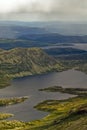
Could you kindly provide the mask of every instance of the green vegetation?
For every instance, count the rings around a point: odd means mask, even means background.
[[[10,121],[2,120],[4,121],[0,121],[0,130],[24,130],[27,124],[28,123],[25,123],[20,121],[12,120],[14,121]]]
[[[14,49],[8,50],[6,51],[1,49],[0,56],[0,88],[2,88],[9,85],[10,81],[10,79],[18,77],[23,77],[23,76],[39,74],[53,71],[60,71],[64,70],[64,68],[62,64],[54,58],[45,53],[42,49],[36,48],[16,48]]]
[[[39,111],[40,110],[46,111],[51,113],[46,117],[43,119],[39,121],[33,123],[36,123],[34,127],[33,126],[33,130],[54,130],[52,129],[59,130],[78,130],[76,129],[81,130],[86,130],[87,128],[87,98],[85,97],[75,97],[77,98],[73,98],[66,100],[59,100],[61,101],[55,100],[51,100],[45,101],[37,105],[36,107]]]
[[[59,86],[56,86],[52,87],[46,88],[40,91],[59,92],[72,93],[78,95],[80,95],[73,98],[71,98],[64,100],[47,100],[40,103],[36,106],[34,107],[37,109],[41,111],[49,112],[49,114],[45,117],[43,119],[37,120],[30,122],[13,121],[5,121],[7,120],[0,121],[0,129],[3,130],[11,130],[9,129],[16,130],[55,130],[86,130],[87,128],[87,97],[86,92],[87,94],[87,89],[73,88],[65,88],[65,89]],[[84,93],[86,94],[83,94]]]
[[[5,119],[15,116],[13,114],[7,113],[0,113],[0,123],[1,121],[1,120],[5,120]]]
[[[42,89],[39,91],[56,92],[60,92],[72,94],[76,95],[80,95],[76,97],[64,100],[48,100],[41,103],[34,107],[37,109],[42,111],[49,112],[49,115],[46,117],[42,119],[37,121],[31,122],[32,125],[30,130],[54,130],[52,129],[59,130],[86,130],[87,128],[87,89],[75,88],[63,88],[60,86],[53,86],[55,87],[44,88],[46,89]]]
[[[21,127],[22,125],[24,129],[24,127],[26,123],[25,123],[18,121],[6,121],[5,119],[15,116],[13,114],[7,113],[0,113],[0,130],[5,130],[9,129],[7,130],[15,128],[16,130],[16,126],[18,130],[19,125]],[[8,98],[5,99],[5,98],[0,99],[0,108],[2,106],[6,106],[16,104],[23,102],[27,99],[29,98],[26,96],[23,97],[20,97]]]
[[[81,71],[87,74],[87,60],[84,64],[84,61],[83,64],[79,64],[79,66],[75,69]]]
[[[60,71],[64,69],[61,63],[56,60],[52,57],[46,54],[45,52],[38,48],[26,48],[28,49],[22,48],[14,48],[16,49],[7,50],[9,51],[4,51],[1,53],[0,54],[0,69],[6,73],[9,77],[18,77],[27,75],[38,74],[47,72],[52,71]]]
[[[63,88],[60,86],[54,86],[48,88],[40,89],[40,91],[55,92],[69,93],[70,94],[76,95],[76,97],[64,100],[50,100],[44,101],[40,103],[36,106],[34,107],[38,110],[48,112],[49,114],[45,117],[43,119],[37,120],[30,122],[25,122],[13,120],[9,121],[4,119],[6,119],[13,116],[13,114],[5,113],[1,113],[0,116],[0,130],[87,130],[87,89],[77,88]],[[65,69],[74,68],[80,70],[82,69],[82,65],[87,63],[84,60],[84,62],[80,60],[76,60],[69,63],[68,60],[60,60],[63,62],[60,62],[54,58],[48,55],[40,49],[38,48],[24,49],[26,48],[16,48],[7,51],[5,50],[1,50],[0,53],[0,88],[2,88],[9,85],[9,81],[13,78],[42,73],[54,71],[61,71]],[[11,105],[23,102],[29,97],[17,97],[19,98],[1,99],[0,100],[0,106],[4,106]],[[86,64],[84,68],[85,69],[86,68]],[[81,70],[84,71],[86,70]]]
[[[76,70],[81,71],[87,74],[87,60],[60,60],[62,64],[63,64],[66,69],[70,69],[74,68]]]
[[[65,69],[72,69],[73,68],[77,70],[81,71],[85,73],[87,73],[87,51],[79,49],[76,49],[72,47],[67,47],[63,46],[65,47],[60,48],[62,47],[54,48],[50,48],[45,50],[47,54],[48,54],[55,57],[55,58],[63,64]]]
[[[74,68],[76,70],[81,71],[87,74],[87,60],[83,60],[85,59],[81,60],[60,60],[62,64],[63,64],[66,69],[70,69]]]
[[[23,97],[19,97],[7,98],[1,98],[0,101],[0,106],[4,106],[16,104],[23,102],[27,99],[29,98],[26,96]]]
[[[82,96],[87,96],[87,88],[64,88],[60,86],[55,86],[51,87],[42,89],[38,89],[41,91],[54,92],[59,92],[72,94]]]
[[[10,82],[11,78],[6,75],[6,73],[1,70],[0,71],[0,89],[10,85]]]
[[[49,112],[48,116],[44,117],[43,119],[30,122],[25,123],[27,122],[15,121],[0,121],[0,129],[3,130],[11,130],[9,129],[16,130],[55,130],[73,130],[86,130],[87,128],[87,98],[85,97],[77,97],[66,100],[59,100],[61,101],[55,100],[48,100],[43,102],[39,104],[34,108],[37,108],[39,110]]]

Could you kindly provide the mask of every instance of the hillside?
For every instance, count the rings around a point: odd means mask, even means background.
[[[53,129],[58,130],[86,130],[87,128],[87,97],[75,97],[77,98],[73,98],[66,100],[60,100],[62,101],[53,100],[45,101],[36,106],[39,110],[43,110],[46,111],[51,112],[48,116],[39,121],[38,121],[31,123],[35,125],[32,129],[32,125],[30,129],[31,130],[55,130]]]
[[[59,62],[52,57],[47,54],[42,50],[38,48],[26,48],[28,49],[22,48],[14,48],[16,49],[7,50],[9,51],[4,50],[3,49],[1,53],[0,54],[0,69],[8,75],[12,77],[16,77],[28,75],[37,74],[43,73],[51,71],[55,71],[55,70],[59,71],[63,69],[63,68],[60,62]]]
[[[48,92],[61,92],[71,94],[78,95],[80,96],[72,98],[65,100],[47,100],[40,103],[35,106],[35,108],[41,111],[44,111],[49,113],[47,116],[39,120],[36,120],[31,122],[27,122],[12,120],[11,121],[5,120],[2,119],[0,122],[0,129],[7,130],[11,129],[14,130],[18,130],[16,129],[23,130],[68,130],[86,130],[87,128],[87,89],[74,89],[68,88],[64,89],[61,87],[51,87],[49,88],[43,89],[42,91],[46,90]],[[9,85],[10,78],[20,77],[23,76],[37,74],[44,73],[50,71],[60,71],[64,69],[61,63],[57,60],[51,56],[50,56],[41,49],[39,48],[14,48],[16,49],[6,50],[1,49],[0,54],[0,88],[2,88],[5,86]],[[11,114],[7,115],[5,116],[11,116]],[[3,116],[2,114],[0,117],[0,119],[2,115]]]

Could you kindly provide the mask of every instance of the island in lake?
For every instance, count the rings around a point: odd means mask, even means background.
[[[54,85],[54,84],[58,84],[58,82],[63,83],[62,78],[67,75],[72,76],[71,73],[74,74],[74,73],[79,75],[80,73],[79,71],[75,71],[80,65],[80,61],[78,61],[77,67],[76,65],[77,61],[73,61],[73,65],[67,64],[69,62],[65,60],[59,60],[58,57],[54,57],[50,55],[49,55],[41,49],[37,48],[15,48],[17,49],[6,50],[2,50],[0,53],[0,65],[1,69],[0,74],[0,89],[1,87],[0,93],[2,93],[2,97],[6,92],[8,94],[4,95],[10,98],[0,98],[0,105],[1,109],[0,118],[0,129],[7,130],[11,129],[14,130],[18,129],[21,130],[54,130],[52,129],[58,130],[56,129],[63,130],[72,129],[77,130],[82,129],[86,130],[87,128],[87,124],[86,126],[87,120],[87,88],[72,88],[66,87],[64,88],[60,86]],[[28,104],[32,104],[30,108],[34,110],[30,113],[37,111],[41,111],[40,118],[42,114],[43,116],[40,120],[39,115],[36,116],[36,120],[26,121],[17,119],[17,115],[22,115],[21,114],[21,113],[16,115],[13,113],[17,112],[17,110],[16,106],[20,107],[20,109],[18,110],[26,111],[26,104],[30,105]],[[86,78],[86,74],[81,73],[81,77],[83,74],[83,79]],[[82,65],[86,63],[86,60],[85,62],[81,62],[81,66]],[[26,85],[23,84],[24,79],[26,81]],[[48,85],[52,86],[52,83],[54,87],[48,87]],[[29,81],[30,85],[29,83],[27,87],[27,81]],[[69,82],[67,77],[67,81],[64,81],[69,83]],[[9,105],[13,107],[9,109]],[[17,87],[16,81],[18,82],[18,86]],[[30,112],[28,108],[27,113]],[[78,81],[80,77],[78,75]],[[13,86],[11,86],[11,85],[13,81]],[[47,84],[44,83],[46,80]],[[14,97],[9,97],[11,95]],[[29,97],[30,95],[29,100],[28,99],[28,95]],[[21,116],[18,117],[22,119]],[[29,76],[30,77],[25,77],[25,76]],[[53,80],[53,76],[54,78],[54,83]],[[15,95],[19,95],[20,96],[15,96]],[[59,101],[57,98],[59,98],[60,97]],[[47,89],[44,85],[46,85]],[[41,85],[38,87],[36,86]],[[22,96],[25,95],[26,93],[26,96]],[[38,96],[35,95],[36,93]],[[46,112],[43,114],[41,113]],[[27,117],[22,116],[25,118]],[[31,103],[34,102],[34,104]],[[70,69],[72,70],[67,70]]]

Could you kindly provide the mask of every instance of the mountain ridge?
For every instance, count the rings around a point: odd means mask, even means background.
[[[68,35],[62,34],[58,32],[53,32],[48,29],[46,28],[48,27],[36,27],[28,26],[24,26],[20,25],[22,26],[17,25],[13,26],[14,25],[0,25],[0,39],[7,39],[20,40],[18,39],[25,40],[29,40],[31,41],[43,43],[43,42],[46,43],[87,43],[87,35]]]
[[[56,59],[51,56],[50,56],[43,51],[42,49],[38,48],[13,48],[15,49],[7,50],[2,50],[2,52],[0,54],[0,69],[5,72],[12,77],[20,77],[28,75],[37,74],[48,72],[55,71],[61,71],[63,68],[62,64],[56,60]]]

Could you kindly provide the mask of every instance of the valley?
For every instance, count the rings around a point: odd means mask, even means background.
[[[50,32],[45,29],[41,28],[32,28],[17,26],[14,27],[12,26],[9,27],[3,26],[1,27],[7,31],[0,32],[0,73],[0,129],[3,130],[50,130],[70,130],[68,129],[75,130],[79,129],[86,130],[87,128],[87,89],[87,51],[86,46],[87,40],[87,36],[68,36],[62,35],[55,33]]]
[[[5,104],[14,104],[11,106],[4,107],[0,107],[0,111],[2,114],[0,115],[1,119],[0,124],[0,129],[8,130],[10,129],[15,130],[17,129],[22,130],[44,130],[59,129],[61,130],[66,128],[66,130],[70,127],[74,127],[74,129],[77,129],[77,127],[73,121],[76,120],[76,122],[82,122],[84,123],[80,125],[80,128],[83,128],[83,124],[86,123],[86,114],[87,88],[87,84],[86,79],[87,81],[87,75],[81,72],[75,70],[82,70],[82,71],[86,73],[85,67],[84,66],[84,71],[80,67],[87,63],[86,60],[86,52],[85,50],[75,49],[70,47],[68,48],[62,48],[58,47],[60,48],[53,48],[49,49],[49,48],[45,49],[35,48],[16,48],[8,50],[5,50],[1,49],[0,54],[0,66],[1,70],[0,75],[0,89],[1,87],[0,93],[1,101],[4,100],[6,101],[4,105],[5,106]],[[61,103],[66,104],[64,105],[64,109],[63,111],[61,107]],[[71,124],[69,125],[66,124],[67,120]],[[23,97],[29,97],[29,99],[23,99]],[[81,111],[85,111],[80,116]],[[56,85],[65,87],[64,88],[60,87],[56,87],[58,86]],[[49,86],[55,86],[53,87],[45,88]],[[67,110],[67,105],[71,106],[70,107],[69,106]],[[86,130],[86,126],[85,125],[84,130]],[[21,98],[19,103],[19,100],[20,96]],[[4,120],[2,119],[7,119],[8,117],[8,120]],[[52,107],[55,106],[55,109]],[[62,110],[61,114],[61,111],[58,110]],[[65,103],[67,102],[68,104]],[[77,104],[75,103],[78,102]],[[16,104],[18,105],[13,105]],[[73,108],[71,107],[74,106]]]
[[[0,0],[0,130],[87,130],[87,1],[85,0],[35,0]]]

